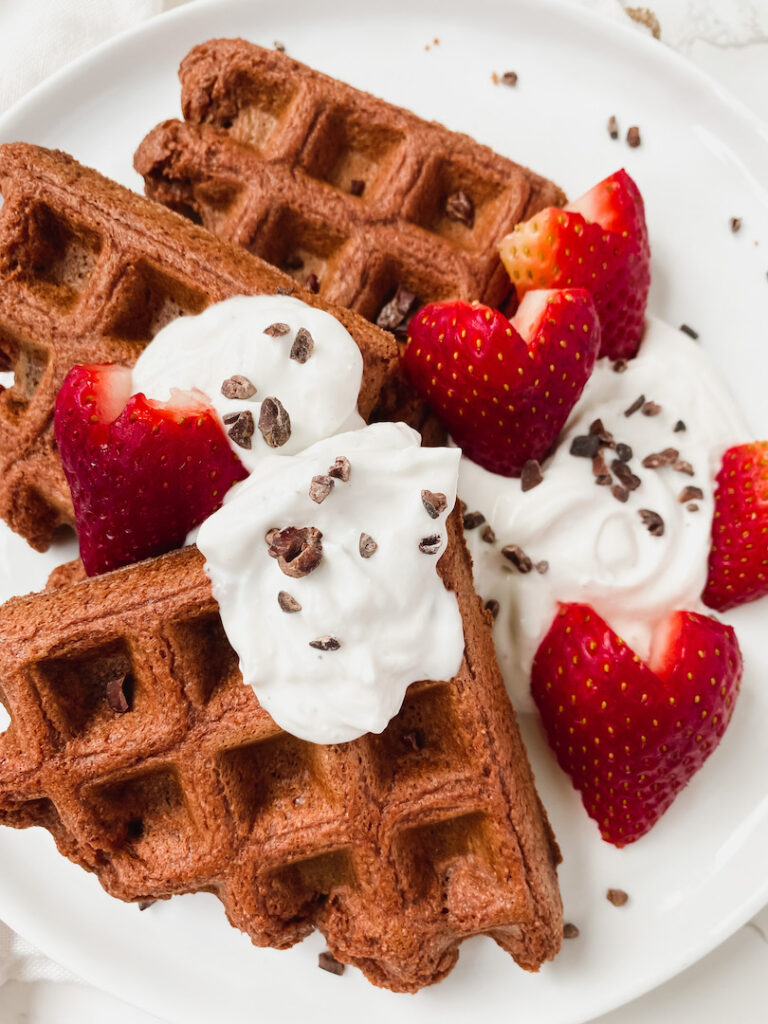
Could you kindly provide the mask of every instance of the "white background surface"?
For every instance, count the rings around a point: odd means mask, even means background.
[[[667,985],[630,1006],[601,1018],[599,1024],[646,1024],[671,1020],[717,1024],[729,1018],[742,1024],[763,1024],[768,996],[767,947],[768,911],[764,911],[753,924],[743,929],[715,953]],[[709,70],[768,120],[768,10],[765,3],[748,3],[725,0],[659,0],[653,5],[662,25],[662,34],[675,42],[697,63]],[[127,1024],[148,1024],[152,1019],[88,988],[55,983],[9,983],[0,990],[0,1020],[5,1024],[30,1021],[40,1024],[83,1024],[95,1020]],[[616,16],[620,6],[613,0],[595,0],[586,4]],[[0,11],[0,32],[4,15]]]

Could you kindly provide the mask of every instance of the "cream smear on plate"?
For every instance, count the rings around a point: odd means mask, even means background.
[[[533,710],[528,684],[532,659],[553,619],[558,602],[587,602],[644,658],[649,655],[654,628],[674,609],[702,610],[700,596],[706,579],[712,517],[714,481],[724,450],[751,437],[740,412],[712,361],[692,339],[659,320],[650,319],[639,353],[619,374],[607,358],[599,361],[552,454],[542,467],[543,482],[523,493],[520,481],[493,474],[462,457],[458,492],[470,512],[480,511],[487,521],[466,533],[474,563],[476,587],[484,599],[499,602],[493,631],[498,657],[508,690],[519,710]],[[633,456],[626,464],[641,482],[622,503],[613,494],[611,485],[597,486],[591,459],[570,454],[573,439],[587,434],[597,418],[618,442],[631,446]],[[534,565],[524,573],[500,551],[516,544]],[[656,468],[643,467],[644,458],[674,449],[679,457]],[[642,509],[658,514],[663,522],[663,533],[650,531],[640,514]],[[687,486],[703,492],[694,500],[680,500]],[[613,450],[602,449],[609,470],[618,454]],[[651,406],[625,414],[641,397]],[[491,526],[496,541],[489,544],[486,524]],[[612,485],[621,483],[612,472]]]

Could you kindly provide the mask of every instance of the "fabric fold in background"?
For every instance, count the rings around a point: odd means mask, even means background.
[[[170,7],[178,5],[178,0],[82,0],[1,0],[0,9],[0,112],[4,111],[46,77],[108,38]]]

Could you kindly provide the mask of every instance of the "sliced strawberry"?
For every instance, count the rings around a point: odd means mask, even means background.
[[[181,546],[190,530],[220,506],[229,487],[248,473],[231,449],[214,409],[199,394],[176,392],[169,404],[150,401],[141,394],[130,397],[131,371],[119,366],[76,366],[70,371],[58,395],[55,410],[55,434],[64,469],[71,490],[82,559],[88,575],[105,572]]]
[[[674,612],[657,639],[650,665],[643,662],[589,606],[568,603],[562,607],[536,653],[532,670],[532,692],[550,743],[563,770],[571,777],[589,815],[597,822],[604,840],[621,847],[647,834],[716,747],[730,722],[740,683],[743,662],[733,629],[705,616],[689,612]]]
[[[726,452],[716,481],[715,504],[708,578],[703,598],[707,605],[720,611],[755,600],[768,594],[768,442],[755,442],[734,447]]]
[[[526,461],[543,458],[551,448],[592,371],[599,346],[600,330],[592,299],[584,289],[534,292],[525,297],[511,323],[499,312],[479,304],[460,301],[437,302],[424,307],[410,322],[404,365],[420,393],[424,395],[467,456],[490,471],[510,476],[519,475]]]
[[[595,302],[602,328],[602,344],[600,355],[614,359],[630,358],[636,354],[644,331],[645,311],[650,283],[650,251],[642,198],[636,184],[623,169],[601,182],[579,199],[562,209],[549,207],[515,228],[500,244],[500,254],[520,298],[532,289],[545,288],[583,287],[589,289]]]

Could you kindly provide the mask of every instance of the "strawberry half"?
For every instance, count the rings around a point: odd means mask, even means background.
[[[594,304],[584,289],[533,292],[525,296],[512,322],[497,311],[480,304],[461,301],[438,302],[423,307],[411,321],[403,363],[418,391],[425,397],[467,456],[491,472],[517,477],[528,459],[543,459],[552,446],[592,372],[600,341],[600,329]]]
[[[130,398],[131,372],[122,366],[75,366],[67,376],[57,398],[54,420],[56,440],[72,495],[81,556],[88,576],[102,573],[182,546],[189,531],[219,507],[230,486],[248,474],[232,450],[214,409],[198,393],[176,392],[169,403],[150,401],[141,393]]]
[[[561,209],[549,207],[517,226],[500,244],[500,255],[520,298],[535,288],[586,287],[593,296],[602,327],[602,344],[600,355],[616,359],[634,357],[641,342],[645,323],[645,312],[650,282],[650,251],[642,197],[634,181],[623,169],[601,182],[579,199]]]
[[[532,672],[532,690],[550,745],[581,796],[588,814],[598,823],[603,838],[619,848],[646,835],[717,746],[730,722],[742,675],[742,658],[733,629],[710,618],[690,612],[674,612],[656,642],[651,664],[644,663],[589,606],[568,603],[561,608],[535,657]]]
[[[726,452],[716,482],[715,503],[708,579],[702,600],[709,606],[721,611],[755,600],[768,594],[768,442],[755,442],[734,447]]]

